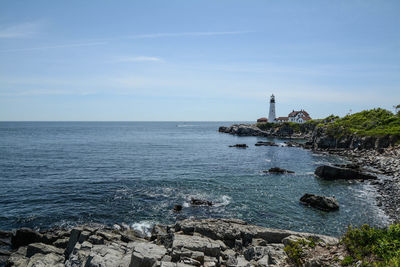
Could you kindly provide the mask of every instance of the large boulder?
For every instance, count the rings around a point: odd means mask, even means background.
[[[346,168],[342,168],[324,165],[319,167],[315,170],[315,174],[321,178],[331,180],[340,179],[344,179],[348,180],[353,179],[362,179],[360,180],[369,179],[376,179],[377,177],[373,175],[367,174],[354,169]]]
[[[130,267],[151,267],[156,264],[156,262],[161,260],[161,259],[167,252],[167,250],[162,246],[156,245],[151,243],[143,242],[135,242],[133,249],[132,257],[131,258]]]
[[[328,197],[311,194],[304,194],[300,199],[301,204],[305,204],[318,209],[326,211],[334,211],[339,209],[339,205],[335,197]]]

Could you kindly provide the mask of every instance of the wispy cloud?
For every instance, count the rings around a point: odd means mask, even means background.
[[[0,38],[26,38],[31,37],[37,34],[40,30],[43,24],[42,22],[25,22],[27,23],[23,23],[9,26],[0,26]]]
[[[191,32],[171,33],[163,33],[143,34],[127,36],[126,37],[126,38],[131,39],[140,39],[153,38],[174,37],[195,36],[206,36],[227,35],[235,35],[242,34],[251,33],[251,31],[221,31],[219,32]]]
[[[107,44],[107,42],[103,41],[98,41],[100,42],[95,42],[77,43],[63,44],[48,46],[31,47],[27,48],[20,48],[12,49],[0,50],[0,52],[8,52],[25,51],[44,50],[50,49],[65,48],[83,47],[88,46],[94,46]]]
[[[159,62],[164,60],[158,57],[142,56],[137,56],[135,57],[122,57],[117,59],[116,61],[119,62]]]

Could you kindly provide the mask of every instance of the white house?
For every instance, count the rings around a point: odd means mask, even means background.
[[[298,123],[303,123],[309,120],[311,120],[311,118],[308,113],[304,110],[296,111],[293,110],[288,116],[288,121]]]

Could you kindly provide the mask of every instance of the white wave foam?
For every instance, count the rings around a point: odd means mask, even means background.
[[[228,205],[231,203],[232,198],[226,195],[223,195],[220,200],[219,200],[215,203],[215,207],[227,206]]]
[[[266,162],[271,162],[271,159],[265,159]]]
[[[142,235],[147,236],[149,237],[151,235],[151,231],[153,227],[154,223],[149,221],[140,221],[142,222],[133,223],[131,226],[131,228],[139,233],[144,234]]]

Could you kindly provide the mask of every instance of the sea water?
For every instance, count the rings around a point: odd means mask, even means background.
[[[237,218],[262,226],[335,235],[343,233],[348,225],[360,225],[366,223],[379,226],[387,223],[387,219],[375,203],[375,188],[366,183],[343,181],[326,181],[318,178],[313,174],[316,167],[323,164],[342,163],[342,159],[332,156],[314,154],[310,151],[293,147],[253,146],[258,141],[272,141],[283,144],[284,140],[276,140],[257,137],[240,137],[218,132],[218,126],[229,126],[233,122],[0,122],[0,230],[22,227],[45,228],[95,222],[104,224],[125,223],[145,232],[155,223],[171,223],[183,218]],[[325,212],[301,205],[298,200],[304,193],[310,193],[336,197],[341,208],[334,212]],[[190,205],[191,197],[212,201],[215,205],[208,207],[194,207]],[[262,172],[272,167],[279,167],[294,171],[296,174],[266,174]],[[248,149],[228,147],[238,143],[247,143]],[[180,213],[173,212],[173,206],[178,204],[184,206]]]

